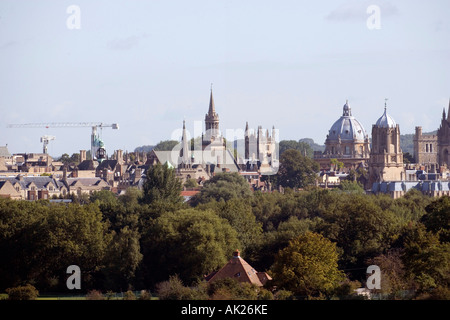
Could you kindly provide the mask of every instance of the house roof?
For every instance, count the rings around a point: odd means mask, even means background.
[[[77,183],[82,185],[85,186],[92,186],[99,185],[103,181],[105,181],[98,177],[94,177],[96,178],[67,178],[67,184],[70,186],[75,186]]]
[[[58,187],[56,180],[54,178],[47,176],[23,176],[21,177],[18,176],[14,177],[9,177],[1,179],[9,181],[12,185],[19,183],[22,189],[26,189],[31,185],[29,184],[33,184],[39,189],[47,189],[49,185],[53,185],[54,188]]]
[[[267,281],[272,279],[267,273],[263,272],[258,272],[243,259],[241,258],[238,249],[233,254],[233,256],[226,265],[216,272],[213,272],[204,278],[209,282],[225,278],[232,278],[237,280],[240,282],[246,282],[254,284],[258,286],[263,286]]]
[[[95,164],[93,160],[85,160],[83,161],[76,167],[80,170],[95,170],[96,168],[96,162]]]

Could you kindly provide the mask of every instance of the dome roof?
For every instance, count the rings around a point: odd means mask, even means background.
[[[396,127],[396,123],[394,119],[388,114],[387,115],[386,106],[385,104],[385,109],[383,115],[377,120],[376,125],[377,127],[382,128],[394,128]]]
[[[330,140],[338,140],[339,138],[343,141],[365,140],[367,136],[365,129],[362,125],[356,118],[352,116],[351,112],[351,108],[349,106],[347,101],[343,108],[343,114],[332,126],[329,132],[327,139]]]

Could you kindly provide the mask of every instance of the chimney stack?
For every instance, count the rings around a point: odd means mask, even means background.
[[[80,150],[80,163],[86,160],[86,150]]]

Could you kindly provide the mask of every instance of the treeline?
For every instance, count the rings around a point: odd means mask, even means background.
[[[159,290],[161,296],[168,298],[207,298],[211,296],[249,298],[273,298],[272,288],[276,285],[278,296],[295,296],[299,298],[313,298],[350,297],[355,288],[365,284],[367,266],[377,264],[382,272],[381,292],[391,298],[420,298],[449,299],[450,265],[450,197],[430,198],[412,190],[402,198],[396,200],[384,195],[365,195],[351,182],[345,184],[341,189],[327,190],[309,187],[299,193],[287,188],[284,194],[251,192],[246,181],[237,174],[218,174],[205,183],[201,191],[187,203],[180,195],[181,184],[175,177],[175,171],[159,164],[149,169],[143,190],[129,188],[124,195],[116,196],[107,190],[95,193],[82,203],[60,204],[42,200],[34,202],[0,199],[0,292],[19,285],[32,284],[41,292],[68,292],[66,268],[70,265],[78,265],[82,272],[82,291],[98,290],[102,291]],[[205,287],[204,276],[220,268],[229,260],[236,249],[241,250],[241,256],[258,271],[267,271],[273,278],[258,297],[244,285],[223,281],[212,287]]]

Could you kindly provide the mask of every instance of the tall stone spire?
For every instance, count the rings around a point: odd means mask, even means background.
[[[208,115],[211,117],[215,116],[216,112],[215,113],[215,108],[213,96],[212,88],[211,86],[210,99],[209,106]]]
[[[186,129],[185,124],[185,120],[183,120],[182,142],[182,149],[180,153],[181,161],[183,166],[186,167],[188,166],[190,162],[189,153],[190,149],[189,147],[189,143],[187,139]]]
[[[450,98],[449,100],[449,105],[447,115],[447,120],[450,120]]]

